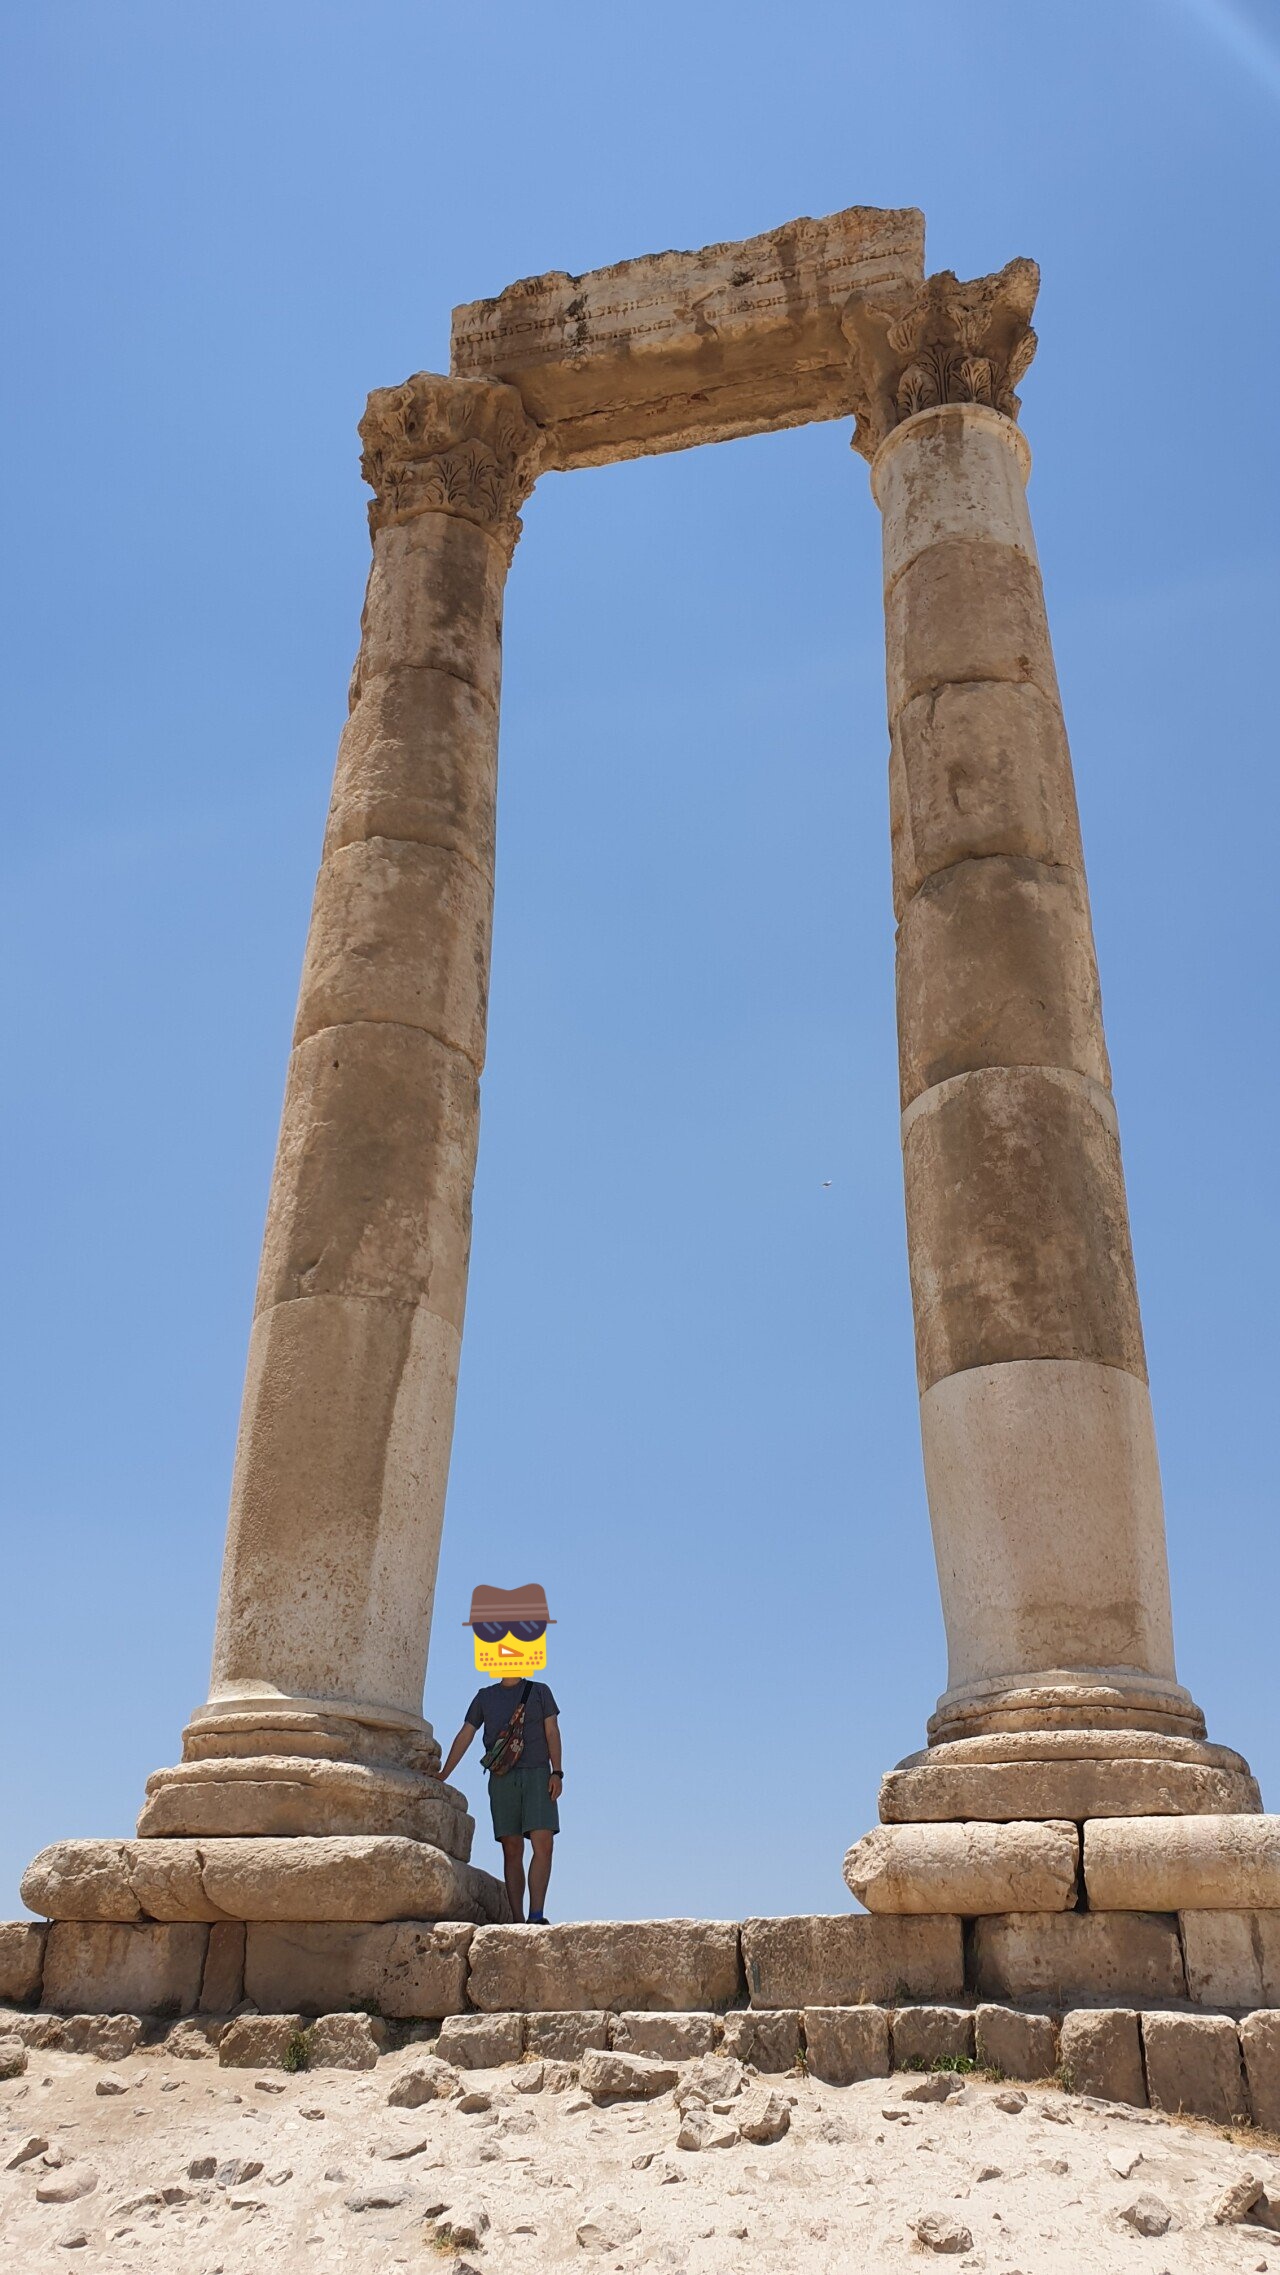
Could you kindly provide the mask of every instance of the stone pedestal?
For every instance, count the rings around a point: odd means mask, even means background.
[[[375,552],[307,948],[255,1310],[209,1694],[184,1734],[183,1762],[150,1778],[141,1836],[403,1835],[465,1861],[472,1829],[460,1795],[437,1781],[440,1750],[421,1712],[465,1296],[490,944],[503,585],[541,444],[512,390],[496,383],[422,376],[372,396],[363,425]]]
[[[848,324],[869,377],[858,432],[883,520],[903,1152],[925,1470],[948,1643],[949,1681],[928,1728],[930,1747],[886,1778],[880,1811],[885,1819],[1076,1819],[1096,1815],[1259,1809],[1258,1791],[1241,1758],[1205,1744],[1203,1715],[1176,1677],[1159,1472],[1073,782],[1025,488],[1030,460],[1013,389],[1033,350],[1034,267],[1024,261],[972,285],[937,276],[891,315],[855,311]]]

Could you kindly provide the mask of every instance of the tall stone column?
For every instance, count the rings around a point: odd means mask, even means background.
[[[503,591],[524,500],[536,477],[541,438],[508,385],[425,375],[372,395],[362,425],[374,549],[359,650],[311,919],[250,1346],[208,1702],[185,1731],[182,1763],[150,1779],[140,1835],[401,1833],[466,1856],[471,1831],[462,1797],[431,1779],[441,1753],[421,1710],[463,1321],[490,950]]]
[[[857,433],[883,519],[897,982],[905,1187],[925,1470],[949,1652],[949,1681],[928,1729],[932,1749],[885,1780],[884,1815],[1071,1817],[1105,1810],[1258,1808],[1257,1791],[1240,1757],[1203,1744],[1204,1717],[1176,1678],[1160,1481],[1071,767],[1025,490],[1030,460],[1013,388],[1033,355],[1034,264],[1021,262],[971,285],[944,274],[887,312],[850,314],[868,382]],[[1134,1780],[1134,1756],[1159,1767]]]

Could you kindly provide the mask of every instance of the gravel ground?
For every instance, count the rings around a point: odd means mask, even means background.
[[[363,2275],[402,2266],[532,2275],[559,2268],[836,2275],[920,2267],[935,2256],[995,2275],[1280,2268],[1280,2234],[1254,2225],[1213,2225],[1223,2192],[1252,2173],[1280,2200],[1280,2142],[1071,2098],[1050,2086],[1017,2089],[970,2079],[940,2102],[907,2099],[923,2082],[902,2076],[837,2089],[804,2077],[732,2079],[689,2125],[697,2065],[684,2065],[675,2094],[595,2105],[563,2065],[536,2064],[460,2076],[452,2096],[405,2108],[388,2102],[409,2071],[442,2074],[418,2045],[362,2071],[234,2071],[154,2050],[118,2063],[33,2051],[26,2075],[0,2085],[0,2232],[15,2275],[72,2267],[162,2275],[244,2275],[287,2267],[315,2275]],[[773,2090],[782,2136],[762,2146],[737,2133]],[[703,2147],[678,2147],[681,2126],[705,2136]]]

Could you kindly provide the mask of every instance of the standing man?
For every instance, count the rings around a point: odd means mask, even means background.
[[[557,1703],[548,1685],[533,1678],[546,1664],[546,1629],[551,1622],[543,1587],[533,1584],[511,1592],[482,1586],[474,1589],[470,1616],[476,1668],[498,1678],[477,1691],[438,1775],[446,1781],[483,1728],[493,1831],[503,1850],[505,1882],[513,1921],[525,1920],[524,1842],[527,1837],[533,1849],[528,1872],[529,1924],[547,1924],[544,1906],[551,1869],[563,1775]]]

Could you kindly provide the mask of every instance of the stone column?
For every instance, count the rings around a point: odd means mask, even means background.
[[[949,1681],[928,1730],[933,1750],[886,1781],[885,1814],[1076,1816],[1080,1778],[1053,1787],[1049,1765],[1142,1754],[1160,1760],[1155,1807],[1258,1807],[1256,1792],[1239,1757],[1202,1746],[1204,1717],[1176,1678],[1160,1482],[1072,774],[1025,491],[1030,460],[1013,387],[1034,353],[1035,266],[1020,262],[969,285],[944,274],[886,314],[849,316],[869,380],[857,433],[883,519],[897,982],[906,1203],[926,1479],[949,1650]],[[957,1784],[954,1772],[982,1765],[984,1776]],[[991,1764],[1039,1766],[993,1777]],[[1142,1808],[1130,1778],[1122,1806]]]
[[[372,395],[362,424],[374,557],[309,934],[250,1347],[208,1701],[184,1733],[183,1763],[150,1779],[142,1835],[403,1833],[465,1856],[471,1827],[461,1797],[428,1778],[440,1752],[421,1711],[463,1318],[489,968],[503,591],[524,500],[536,476],[541,438],[508,385],[425,375]]]

